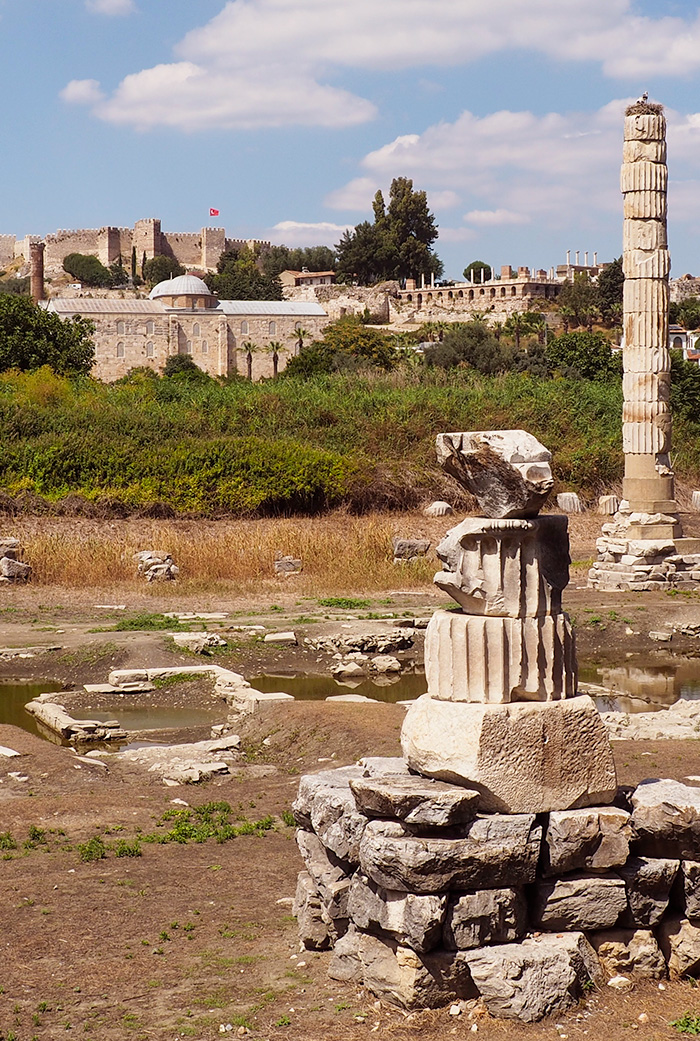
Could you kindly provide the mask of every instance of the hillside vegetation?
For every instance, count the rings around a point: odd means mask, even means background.
[[[433,444],[437,432],[453,429],[527,428],[553,451],[558,485],[587,494],[599,492],[621,478],[621,384],[571,378],[543,379],[519,372],[488,377],[470,370],[413,370],[409,367],[384,374],[333,373],[308,379],[288,378],[255,385],[241,379],[226,383],[135,376],[122,384],[104,385],[88,379],[68,380],[46,368],[30,373],[5,372],[0,378],[0,486],[5,492],[5,508],[13,508],[8,496],[26,509],[42,508],[41,499],[81,512],[81,501],[122,514],[136,511],[240,515],[311,512],[345,504],[354,511],[410,507],[441,494],[455,499],[457,488],[436,468]],[[700,475],[700,423],[680,416],[675,423],[676,472],[690,480]]]

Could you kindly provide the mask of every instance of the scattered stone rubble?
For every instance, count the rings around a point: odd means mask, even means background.
[[[217,634],[210,632],[194,631],[196,632],[176,632],[168,634],[177,646],[190,652],[205,655],[211,654],[213,649],[226,646],[226,641]]]
[[[171,676],[185,674],[207,676],[214,678],[214,696],[221,698],[238,713],[253,714],[261,705],[276,702],[295,700],[293,696],[284,692],[262,692],[252,687],[242,675],[217,665],[180,666],[176,666],[138,670],[114,670],[109,674],[108,681],[115,689],[125,690]]]
[[[454,514],[454,509],[448,502],[441,500],[436,500],[423,509],[423,515],[430,517],[440,517]]]
[[[332,654],[339,653],[345,655],[353,653],[372,654],[382,655],[410,649],[414,642],[414,634],[410,629],[396,628],[391,633],[381,634],[337,635],[315,639],[307,638],[303,641],[310,649]]]
[[[394,564],[409,562],[426,555],[430,547],[430,540],[426,539],[422,539],[394,537],[392,541]]]
[[[0,538],[0,583],[9,584],[22,584],[30,581],[32,573],[32,567],[21,560],[22,550],[18,539],[13,537]]]
[[[230,774],[230,765],[241,758],[241,741],[239,736],[232,734],[215,739],[179,745],[143,747],[125,750],[119,754],[121,759],[146,767],[149,772],[158,774],[167,785],[200,783],[216,776]]]
[[[179,573],[179,569],[175,564],[172,557],[169,553],[162,551],[145,550],[134,553],[134,560],[138,562],[138,573],[144,576],[147,582],[160,581],[168,581],[175,580]]]
[[[481,791],[417,776],[399,759],[369,759],[364,764],[304,776],[293,810],[299,828],[297,838],[305,869],[300,873],[294,910],[303,944],[311,950],[334,948],[329,975],[365,986],[379,997],[408,1009],[437,1006],[480,995],[492,1015],[533,1020],[571,1005],[591,982],[621,974],[658,979],[671,974],[700,974],[700,789],[669,781],[644,781],[633,791],[618,792],[619,806],[605,805],[544,813],[484,813]]]
[[[301,573],[303,566],[302,560],[288,555],[282,555],[281,551],[275,551],[274,570],[275,574],[284,575],[292,575]]]

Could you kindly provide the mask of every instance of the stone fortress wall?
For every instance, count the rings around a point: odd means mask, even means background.
[[[203,228],[196,233],[163,232],[160,219],[148,218],[136,222],[133,228],[106,226],[96,229],[60,230],[45,237],[45,267],[47,275],[58,274],[63,270],[63,261],[69,253],[93,254],[106,266],[113,264],[121,257],[124,267],[130,269],[132,247],[136,250],[137,263],[140,267],[144,254],[147,260],[160,255],[174,257],[184,268],[214,269],[222,252],[248,245],[270,246],[269,242],[228,238],[224,228]],[[28,262],[30,242],[42,240],[41,236],[28,235],[21,239],[5,234],[0,236],[0,267],[21,258]]]

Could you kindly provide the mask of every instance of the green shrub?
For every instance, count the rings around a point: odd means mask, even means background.
[[[94,862],[106,858],[107,854],[107,848],[103,840],[100,836],[94,836],[85,843],[77,845],[80,860],[84,862]]]

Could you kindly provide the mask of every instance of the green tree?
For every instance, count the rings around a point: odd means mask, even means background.
[[[245,341],[242,346],[246,352],[247,372],[247,377],[250,382],[252,380],[253,353],[257,352],[257,345],[251,341]]]
[[[388,207],[381,192],[377,192],[373,201],[374,222],[361,222],[353,231],[346,231],[336,247],[338,261],[336,270],[343,278],[369,284],[388,279],[401,279],[442,274],[443,265],[431,248],[438,234],[435,218],[428,208],[426,192],[413,189],[413,180],[403,177],[392,180]]]
[[[669,306],[669,318],[672,323],[679,324],[686,330],[694,330],[700,328],[700,300],[696,297],[690,297],[678,303],[671,303]]]
[[[63,265],[64,270],[74,278],[91,287],[110,287],[113,281],[111,272],[94,256],[75,253],[71,253],[64,258]]]
[[[282,287],[277,275],[267,275],[260,270],[255,256],[246,246],[239,251],[228,251],[219,258],[216,275],[207,275],[204,280],[212,291],[221,299],[238,300],[283,300]]]
[[[604,267],[598,276],[597,283],[597,305],[603,320],[609,325],[617,324],[622,311],[624,279],[622,260],[620,256]]]
[[[163,375],[166,377],[184,381],[201,381],[211,379],[194,361],[190,355],[177,353],[169,356],[163,369]]]
[[[11,277],[4,280],[0,280],[0,294],[6,293],[7,294],[29,295],[30,291],[30,276],[20,278]]]
[[[93,323],[79,316],[64,322],[58,315],[36,305],[29,297],[11,294],[0,295],[0,372],[10,369],[33,370],[48,364],[56,373],[64,375],[88,374],[94,362]]]
[[[322,339],[304,345],[297,356],[289,360],[283,374],[308,376],[319,373],[358,368],[366,365],[388,370],[396,364],[398,357],[390,339],[383,333],[365,326],[357,316],[350,315],[339,319],[325,328]]]
[[[273,368],[273,379],[278,376],[279,355],[284,349],[283,344],[279,341],[271,341],[265,348],[265,352],[272,354]]]
[[[558,301],[560,312],[566,309],[569,317],[576,325],[585,326],[591,331],[594,318],[599,312],[599,305],[598,288],[591,280],[588,272],[579,272],[574,275],[573,282],[565,282],[559,294]]]
[[[336,256],[333,250],[325,246],[316,246],[300,248],[289,248],[283,245],[273,245],[262,253],[260,259],[260,266],[263,274],[270,276],[276,276],[285,270],[301,270],[305,269],[311,272],[335,270]]]
[[[488,264],[480,260],[474,260],[463,270],[463,276],[465,280],[474,282],[489,281],[492,277],[492,269]]]
[[[512,368],[516,355],[515,349],[498,341],[485,322],[476,320],[465,323],[453,323],[440,342],[424,350],[424,357],[427,365],[448,368],[460,365],[471,368],[488,375],[504,372]]]
[[[619,378],[622,371],[621,355],[613,353],[609,342],[603,334],[579,331],[563,334],[550,340],[546,349],[546,357],[551,367],[568,376],[577,376],[585,379],[604,380]]]
[[[177,276],[185,274],[185,268],[181,266],[175,258],[163,255],[159,255],[147,260],[146,260],[143,266],[143,277],[146,282],[153,285]]]
[[[671,403],[673,411],[685,416],[689,419],[697,422],[697,418],[700,414],[700,368],[696,363],[684,359],[682,351],[673,349],[670,353],[671,357]]]

